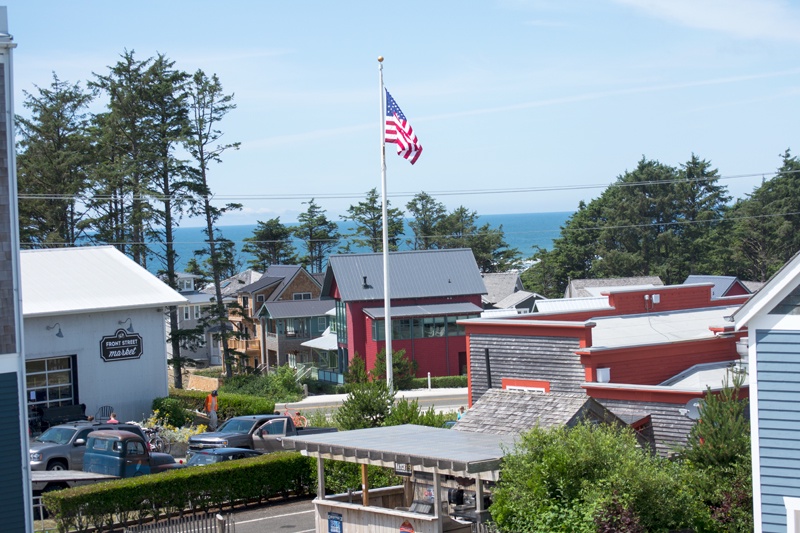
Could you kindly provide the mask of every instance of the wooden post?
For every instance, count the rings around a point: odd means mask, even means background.
[[[362,504],[365,506],[369,506],[369,488],[367,472],[368,464],[361,464],[362,490]]]
[[[407,507],[411,506],[414,494],[413,493],[413,486],[411,476],[406,476],[408,477],[404,477],[404,499],[403,506]]]
[[[318,480],[317,495],[317,499],[325,499],[325,489],[324,466],[324,460],[320,455],[317,459],[317,470]]]
[[[433,499],[435,523],[436,523],[435,530],[438,533],[443,533],[443,523],[444,521],[441,515],[441,509],[442,505],[441,498],[441,477],[437,469],[433,474]]]

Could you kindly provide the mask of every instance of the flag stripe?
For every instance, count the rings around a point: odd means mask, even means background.
[[[385,142],[389,143],[393,143],[397,145],[397,154],[414,164],[420,156],[422,151],[422,147],[402,111],[387,89],[386,94],[387,99],[386,106]]]

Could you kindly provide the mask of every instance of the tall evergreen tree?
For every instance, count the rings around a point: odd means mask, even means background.
[[[30,118],[16,117],[19,138],[17,159],[19,196],[20,238],[22,242],[41,246],[56,245],[74,246],[81,238],[83,211],[78,200],[84,193],[88,185],[87,174],[92,163],[87,106],[92,102],[92,95],[79,86],[60,80],[54,72],[50,87],[42,88],[36,86],[36,94],[25,91],[23,105],[31,114]]]
[[[292,229],[280,223],[280,216],[264,222],[258,221],[257,226],[253,231],[253,236],[244,239],[245,244],[242,250],[251,255],[252,259],[248,262],[249,266],[257,270],[264,271],[271,265],[278,264],[293,264],[297,262],[296,252],[292,240]]]
[[[340,235],[336,223],[328,219],[324,210],[312,199],[308,202],[303,202],[309,206],[306,211],[298,215],[299,225],[292,229],[295,236],[304,243],[306,250],[306,255],[300,257],[300,263],[312,273],[322,272],[327,256],[336,246],[340,239]]]
[[[190,132],[187,138],[186,147],[194,162],[194,178],[193,191],[197,198],[197,202],[193,208],[193,213],[204,218],[205,224],[206,248],[202,252],[208,256],[211,264],[211,272],[215,293],[215,299],[210,311],[209,324],[216,329],[223,351],[223,359],[228,377],[232,376],[232,354],[227,342],[232,334],[228,322],[228,315],[221,293],[221,283],[226,262],[223,249],[218,245],[218,236],[216,225],[225,212],[242,208],[240,204],[228,204],[220,208],[211,203],[212,192],[209,186],[208,175],[211,163],[221,163],[221,154],[230,149],[238,149],[240,143],[219,143],[222,136],[219,124],[226,115],[236,107],[233,101],[233,95],[226,95],[216,75],[208,76],[201,70],[197,70],[188,86],[188,97],[190,113]]]
[[[381,252],[383,248],[382,243],[383,220],[382,215],[382,203],[376,187],[367,192],[365,200],[348,208],[348,215],[342,216],[341,219],[353,222],[355,226],[347,229],[353,233],[346,236],[352,244],[362,247],[368,248],[373,252]],[[391,202],[387,200],[388,236],[389,251],[394,251],[398,249],[399,241],[404,229],[403,213],[400,209],[391,207]]]
[[[418,250],[426,250],[435,247],[437,226],[447,216],[447,210],[444,204],[436,200],[430,195],[424,191],[415,195],[406,205],[407,210],[413,218],[408,222],[414,234],[413,249]]]
[[[730,217],[734,225],[733,233],[730,245],[732,249],[733,261],[737,268],[736,274],[742,278],[757,281],[765,281],[793,256],[800,248],[800,161],[787,149],[782,158],[782,164],[776,176],[760,185],[745,199],[738,202],[730,211]]]

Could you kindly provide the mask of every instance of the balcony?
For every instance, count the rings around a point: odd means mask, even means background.
[[[242,352],[248,355],[252,355],[259,356],[261,352],[261,343],[259,339],[252,339],[248,340],[238,339],[229,340],[228,347],[236,351]]]

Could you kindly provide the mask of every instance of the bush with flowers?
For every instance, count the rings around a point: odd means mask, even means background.
[[[152,413],[147,419],[143,421],[142,425],[149,428],[159,427],[159,434],[161,438],[171,443],[187,443],[189,438],[194,435],[206,432],[208,427],[204,424],[194,425],[188,425],[180,427],[171,424],[169,419],[162,414],[157,408]]]

